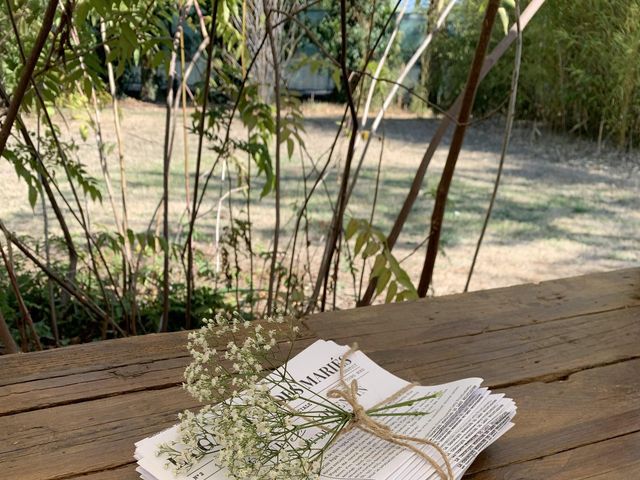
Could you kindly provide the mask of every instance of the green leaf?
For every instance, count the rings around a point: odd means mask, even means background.
[[[387,259],[389,262],[390,268],[394,275],[397,282],[401,285],[408,290],[412,291],[416,291],[415,287],[406,271],[403,269],[393,255],[390,253],[385,252]]]
[[[398,276],[402,270],[398,262],[395,258],[391,252],[385,250],[384,254],[387,259],[388,260],[391,271],[395,274],[393,275]]]
[[[2,156],[4,157],[13,163],[17,161],[18,160],[17,156],[13,151],[8,149],[9,148],[4,148],[6,149],[2,152]]]
[[[82,124],[81,126],[80,124],[79,131],[80,135],[83,141],[87,141],[88,137],[89,134],[87,125],[86,124]]]
[[[375,260],[370,274],[371,278],[374,278],[380,275],[385,268],[386,264],[386,259],[383,254],[378,254]]]
[[[128,229],[127,232],[127,237],[130,245],[133,245],[135,241],[135,236],[134,232],[130,229]]]
[[[161,250],[164,252],[164,251],[168,251],[168,243],[165,239],[164,237],[157,237],[157,239],[160,245]]]
[[[341,71],[337,68],[333,70],[331,77],[338,91],[340,91],[342,86],[341,77]]]
[[[396,280],[405,288],[410,291],[416,291],[415,287],[412,282],[408,274],[405,270],[401,269],[398,275],[396,275]]]
[[[136,235],[136,239],[141,248],[144,249],[146,246],[147,239],[147,235],[144,233],[139,233],[137,234]]]
[[[287,138],[286,142],[287,144],[287,149],[288,157],[291,158],[292,158],[294,150],[295,145],[293,139],[291,138]]]
[[[418,294],[416,290],[410,291],[411,290],[406,290],[403,292],[403,300],[416,300],[419,298]]]
[[[363,258],[368,258],[375,254],[379,250],[380,246],[379,244],[373,241],[369,241],[371,242],[368,242],[363,253]]]
[[[29,202],[33,210],[34,207],[35,209],[35,205],[37,201],[38,193],[37,189],[30,183],[29,182],[28,189],[28,194]]]
[[[375,294],[376,296],[380,294],[386,287],[388,283],[391,278],[391,271],[387,269],[382,271],[382,273],[378,276]]]
[[[354,218],[350,218],[349,222],[345,231],[345,238],[347,241],[350,240],[357,231],[359,226],[359,221]]]
[[[367,231],[362,231],[359,235],[356,240],[354,250],[354,255],[357,255],[365,244],[368,239],[369,235]]]
[[[502,7],[498,9],[498,12],[503,29],[503,33],[506,35],[508,33],[509,27],[509,17],[507,12],[505,8],[503,7]]]
[[[137,44],[136,36],[132,28],[128,24],[124,23],[121,26],[121,32],[122,38],[128,43],[127,47],[132,48]]]
[[[390,303],[394,298],[396,294],[397,290],[397,283],[393,280],[389,285],[389,286],[385,299],[385,303]]]

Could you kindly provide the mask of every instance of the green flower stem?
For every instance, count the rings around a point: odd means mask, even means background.
[[[407,406],[411,406],[418,402],[432,399],[440,397],[442,394],[441,392],[437,392],[437,393],[401,402],[394,404],[389,405],[385,405],[368,410],[367,409],[367,414],[370,415],[373,413],[376,413],[380,411],[398,408]]]
[[[425,412],[419,411],[421,412],[407,412],[385,413],[379,413],[367,414],[371,417],[376,417],[397,416],[421,416],[428,415],[432,412]]]

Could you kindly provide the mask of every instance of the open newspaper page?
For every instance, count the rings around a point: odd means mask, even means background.
[[[434,441],[447,452],[456,478],[460,478],[478,454],[510,427],[515,408],[513,402],[480,387],[481,379],[473,378],[431,387],[415,386],[405,391],[403,395],[393,399],[394,403],[440,393],[439,397],[418,402],[409,407],[398,408],[396,412],[429,412],[425,415],[376,417],[377,421],[388,425],[395,433]],[[352,429],[339,437],[324,455],[321,478],[328,480],[381,480],[422,478],[438,478],[436,471],[415,453],[358,429]],[[179,427],[174,427],[135,444],[139,467],[138,471],[145,480],[226,480],[229,476],[215,463],[215,446],[210,438],[201,439],[203,450],[212,453],[188,472],[174,475],[165,457],[155,455],[159,444],[179,440]],[[319,340],[289,361],[286,368],[297,384],[324,398],[330,390],[338,387],[340,358],[350,349],[334,342]],[[348,384],[355,378],[358,382],[358,401],[366,409],[376,406],[406,387],[409,383],[384,370],[359,351],[350,356],[345,369],[345,379]],[[303,412],[313,406],[302,400],[292,400],[293,394],[285,388],[274,387],[271,394],[285,401],[295,410]],[[309,438],[316,439],[321,447],[328,437],[319,429],[308,429]],[[444,461],[433,447],[423,447],[424,451],[444,468]]]

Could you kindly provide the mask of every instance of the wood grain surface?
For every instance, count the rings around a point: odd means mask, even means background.
[[[640,479],[640,268],[540,283],[311,316],[304,321],[307,327],[300,349],[318,337],[348,344],[356,341],[369,356],[394,373],[424,384],[437,384],[475,375],[485,379],[485,384],[514,398],[519,408],[514,428],[482,454],[471,467],[466,477],[475,480],[503,479],[516,480],[556,479],[561,480]],[[57,479],[117,480],[137,479],[133,456],[134,442],[175,423],[177,411],[198,406],[179,387],[188,360],[185,332],[107,341],[42,352],[0,356],[0,479],[50,480]]]

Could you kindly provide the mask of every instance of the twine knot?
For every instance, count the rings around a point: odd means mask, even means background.
[[[344,371],[346,362],[350,356],[358,350],[358,345],[354,344],[341,359],[339,370],[339,388],[333,388],[327,392],[327,397],[342,399],[348,403],[352,410],[351,421],[339,432],[339,436],[355,428],[362,430],[386,441],[408,449],[422,458],[434,468],[442,480],[454,480],[453,471],[447,454],[440,446],[430,440],[398,434],[387,425],[374,420],[363,406],[358,402],[358,384],[357,379],[352,379],[350,383],[346,383]],[[441,467],[435,459],[411,443],[416,443],[433,447],[438,452],[445,462],[446,470]],[[390,403],[416,385],[412,383],[404,387],[376,405],[374,408]]]

